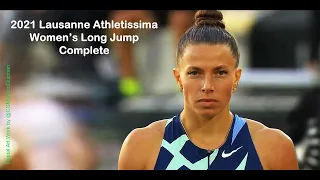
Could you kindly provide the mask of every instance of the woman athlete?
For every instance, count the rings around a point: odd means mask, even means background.
[[[239,52],[236,40],[230,33],[226,31],[221,12],[210,10],[199,10],[195,15],[195,23],[180,39],[177,51],[177,67],[173,70],[174,76],[184,96],[184,107],[181,113],[170,119],[156,121],[146,127],[133,130],[126,138],[122,146],[119,157],[118,170],[246,170],[299,170],[293,143],[287,135],[278,129],[269,128],[256,121],[240,117],[230,111],[230,100],[238,85],[242,70],[238,67],[239,61]]]

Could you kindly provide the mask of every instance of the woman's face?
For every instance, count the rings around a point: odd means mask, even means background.
[[[228,105],[230,101],[232,93],[236,88],[241,75],[241,69],[236,69],[236,60],[233,56],[229,47],[225,45],[214,45],[201,44],[197,45],[188,45],[185,49],[184,53],[181,58],[178,66],[174,71],[174,75],[179,85],[183,90],[185,107],[191,109],[197,113],[211,119]]]

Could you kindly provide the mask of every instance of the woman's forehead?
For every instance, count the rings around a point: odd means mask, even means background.
[[[198,45],[191,45],[187,46],[182,57],[182,61],[180,63],[181,65],[186,66],[193,66],[201,68],[205,67],[218,66],[224,65],[225,66],[233,66],[236,62],[231,51],[229,47],[225,45],[213,45],[202,44]]]

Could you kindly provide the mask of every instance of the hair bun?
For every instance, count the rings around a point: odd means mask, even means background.
[[[221,12],[217,10],[198,10],[195,15],[195,25],[197,26],[206,25],[219,27],[224,29],[225,27],[225,25],[223,21],[223,16]]]

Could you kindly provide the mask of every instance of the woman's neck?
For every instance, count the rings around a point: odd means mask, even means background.
[[[185,108],[182,112],[181,115],[181,121],[184,127],[187,134],[191,137],[195,134],[205,137],[214,137],[219,136],[222,134],[227,134],[230,129],[232,122],[233,118],[233,114],[231,113],[229,109],[229,105],[227,105],[224,109],[212,118],[211,119],[207,119],[204,117],[191,110]]]

